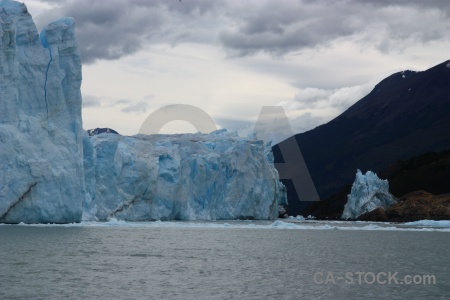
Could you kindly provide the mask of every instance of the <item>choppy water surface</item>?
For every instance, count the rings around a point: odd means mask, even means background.
[[[450,232],[446,230],[435,231],[389,230],[356,230],[367,226],[354,223],[349,230],[340,230],[346,226],[339,223],[313,223],[291,230],[288,223],[252,222],[186,223],[117,223],[107,224],[84,223],[80,225],[58,226],[0,226],[0,299],[99,299],[108,298],[195,299],[446,299],[450,297],[449,251],[450,245]],[[434,275],[437,284],[407,284],[402,281],[405,275]],[[389,273],[398,272],[397,281],[387,282]],[[352,273],[353,284],[343,279],[348,272]],[[380,278],[372,282],[372,273]]]

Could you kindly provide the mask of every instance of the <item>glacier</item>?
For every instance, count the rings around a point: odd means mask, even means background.
[[[351,193],[347,196],[347,200],[341,219],[354,219],[363,214],[371,211],[379,207],[386,208],[397,202],[397,200],[393,195],[389,193],[389,184],[387,180],[382,180],[373,171],[368,171],[364,175],[358,168],[356,175],[356,177],[351,189]]]
[[[85,195],[84,180],[81,105],[81,63],[74,32],[74,20],[70,18],[59,19],[45,27],[39,35],[31,16],[24,4],[11,1],[0,1],[0,36],[1,40],[0,53],[0,147],[0,222],[11,223],[25,222],[30,223],[57,223],[80,222],[82,212],[82,205]]]
[[[151,135],[124,136],[105,133],[94,136],[85,141],[85,177],[88,196],[84,206],[83,220],[109,220],[113,218],[130,221],[157,220],[221,220],[244,219],[274,219],[278,217],[278,204],[287,204],[285,188],[278,179],[278,174],[273,163],[273,156],[269,145],[265,145],[261,140],[242,138],[225,130],[220,130],[207,134]]]
[[[31,16],[24,4],[8,0],[0,0],[0,223],[71,223],[86,220],[178,220],[273,219],[278,216],[278,205],[287,203],[285,190],[274,167],[270,146],[252,138],[242,138],[222,130],[207,134],[165,135],[138,135],[129,137],[107,133],[90,137],[82,128],[81,106],[82,100],[80,89],[82,78],[80,54],[75,36],[75,21],[71,18],[62,18],[46,26],[39,35]]]

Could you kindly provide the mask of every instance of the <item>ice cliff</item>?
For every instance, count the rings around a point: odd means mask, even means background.
[[[108,220],[113,217],[120,220],[138,221],[143,220],[209,220],[232,219],[273,219],[278,217],[278,204],[286,202],[284,186],[278,181],[278,174],[273,165],[273,156],[270,148],[261,141],[241,138],[234,134],[223,130],[207,134],[157,135],[139,135],[128,137],[107,133],[94,136],[85,141],[85,157],[86,185],[89,197],[85,204],[84,220]]]
[[[270,148],[258,140],[244,139],[223,131],[205,135],[200,134],[167,136],[163,135],[126,137],[107,133],[90,137],[82,130],[81,107],[81,63],[74,32],[74,21],[70,18],[63,18],[45,27],[39,35],[33,21],[24,4],[11,1],[0,1],[0,223],[62,223],[79,222],[83,218],[89,220],[107,220],[112,217],[127,220],[198,220],[247,218],[262,219],[277,218],[278,205],[286,202],[285,190],[278,178]]]
[[[375,173],[368,171],[363,175],[360,170],[357,170],[356,177],[351,189],[351,193],[347,196],[348,200],[346,204],[341,219],[354,219],[363,214],[371,211],[379,207],[386,208],[390,206],[396,202],[395,197],[389,193],[389,184],[387,180],[380,179]]]
[[[81,64],[76,41],[74,35],[74,20],[69,18],[60,19],[44,28],[39,36],[31,16],[24,4],[10,1],[0,1],[0,8],[0,145],[0,222],[16,223],[20,222],[35,223],[46,222],[63,223],[81,221],[82,203],[85,196],[83,169],[81,104],[80,86],[81,82]]]

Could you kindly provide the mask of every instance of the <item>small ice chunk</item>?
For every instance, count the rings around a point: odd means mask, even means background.
[[[408,222],[403,225],[418,226],[424,226],[441,227],[450,227],[450,221],[448,220],[434,221],[436,220],[419,220],[421,221],[409,222]]]

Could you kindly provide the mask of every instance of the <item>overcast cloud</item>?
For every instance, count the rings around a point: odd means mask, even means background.
[[[232,55],[249,55],[262,51],[277,56],[310,48],[330,47],[336,40],[349,39],[362,47],[375,47],[385,52],[400,51],[412,44],[450,38],[449,6],[447,1],[287,1],[226,1],[192,0],[177,1],[173,0],[146,1],[142,0],[125,1],[121,0],[73,0],[59,1],[44,1],[54,7],[36,17],[39,27],[60,16],[70,16],[75,18],[77,23],[77,35],[84,63],[92,63],[99,59],[116,59],[135,53],[150,43],[165,43],[171,45],[185,42],[210,43],[218,42]]]
[[[247,6],[236,12],[233,19],[237,25],[235,29],[221,31],[220,38],[224,46],[240,55],[247,55],[260,51],[264,51],[276,55],[280,55],[293,51],[300,51],[305,48],[330,47],[336,40],[347,39],[360,44],[361,48],[374,46],[385,52],[394,51],[399,51],[411,44],[427,42],[433,40],[448,39],[450,35],[450,24],[448,16],[449,6],[447,1],[419,1],[418,3],[405,1],[385,1],[384,5],[378,1],[262,1],[260,5],[256,5],[246,2]]]
[[[113,60],[135,53],[150,43],[165,43],[173,45],[183,41],[202,41],[204,34],[202,27],[208,20],[207,14],[215,11],[218,1],[186,1],[182,4],[178,1],[155,1],[135,0],[131,1],[115,0],[74,0],[56,1],[44,1],[54,7],[36,17],[39,29],[60,16],[70,16],[76,20],[77,28],[77,37],[83,62],[88,64],[100,59]]]
[[[83,97],[83,102],[82,104],[84,108],[95,107],[100,107],[101,105],[101,100],[99,97],[87,94],[84,94]]]
[[[335,117],[369,92],[378,81],[400,69],[425,69],[450,58],[448,54],[450,43],[450,6],[447,0],[424,1],[378,0],[313,1],[309,0],[250,0],[246,1],[174,0],[24,0],[39,28],[63,15],[75,18],[77,38],[84,67],[83,91],[86,120],[106,121],[106,117],[88,116],[92,112],[108,109],[108,115],[120,116],[149,113],[165,104],[184,103],[198,106],[206,110],[223,126],[247,132],[263,105],[283,105],[295,132],[308,130]],[[112,121],[111,126],[122,132],[132,132],[131,128],[120,128]],[[127,123],[139,129],[137,118]],[[128,103],[117,104],[120,99],[127,99]],[[144,99],[149,94],[155,95],[150,99]]]

